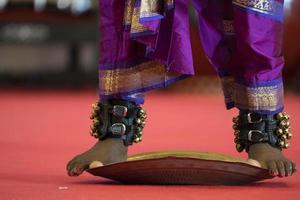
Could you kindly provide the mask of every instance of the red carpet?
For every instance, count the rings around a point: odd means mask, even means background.
[[[300,174],[296,173],[293,177],[285,179],[276,179],[246,186],[153,186],[123,185],[86,174],[78,178],[71,178],[66,175],[65,165],[72,156],[85,150],[96,141],[89,136],[89,119],[90,105],[95,99],[97,95],[92,92],[59,92],[5,91],[1,90],[0,95],[0,150],[1,154],[0,177],[0,200],[27,200],[70,199],[74,200],[81,199],[101,199],[105,200],[116,199],[128,200],[143,199],[171,200],[184,199],[241,199],[245,200],[276,199],[300,199]],[[132,147],[130,153],[171,149],[177,149],[220,152],[245,157],[234,150],[231,118],[235,115],[235,111],[228,111],[224,109],[222,97],[217,95],[183,95],[163,93],[153,93],[148,95],[146,106],[149,114],[149,118],[143,143]],[[292,143],[292,148],[286,151],[287,155],[299,164],[300,160],[299,154],[300,150],[300,125],[299,121],[300,115],[300,96],[287,95],[286,102],[286,110],[291,114],[294,136]]]

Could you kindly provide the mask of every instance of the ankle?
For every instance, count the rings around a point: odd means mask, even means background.
[[[98,139],[102,141],[106,140],[110,138],[116,138],[123,141],[123,144],[126,146],[132,145],[134,142],[137,143],[141,142],[142,138],[142,131],[145,125],[146,113],[139,104],[132,102],[120,99],[112,99],[108,100],[103,100],[94,104],[93,105],[93,110],[91,118],[93,121],[91,128],[91,135]]]
[[[240,112],[239,116],[233,119],[234,124],[233,127],[235,131],[235,140],[237,151],[241,152],[244,150],[249,151],[250,147],[254,145],[259,147],[260,146],[276,148],[280,150],[284,148],[288,148],[289,146],[288,140],[291,139],[289,116],[284,113],[280,113],[273,115],[267,115],[256,113],[244,112]]]

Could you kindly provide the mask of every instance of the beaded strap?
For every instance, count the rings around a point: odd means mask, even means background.
[[[235,138],[234,140],[236,145],[236,151],[241,152],[244,150],[248,151],[251,145],[257,143],[268,143],[274,147],[281,149],[285,149],[290,146],[289,141],[292,137],[292,134],[290,128],[290,118],[288,114],[284,113],[279,113],[275,115],[263,115],[255,113],[242,113],[233,119],[233,126]]]
[[[107,138],[121,138],[126,146],[131,145],[134,143],[138,143],[142,141],[143,130],[145,126],[147,115],[145,110],[139,105],[135,103],[129,101],[119,100],[104,100],[106,101],[97,102],[92,105],[92,109],[91,118],[92,122],[90,134],[94,137],[100,140],[104,140]]]

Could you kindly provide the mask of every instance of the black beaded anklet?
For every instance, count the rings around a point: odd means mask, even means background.
[[[285,113],[279,113],[275,115],[264,115],[256,113],[241,113],[238,117],[233,118],[233,126],[235,138],[236,148],[238,152],[242,152],[244,150],[249,151],[249,147],[253,144],[260,143],[268,143],[272,146],[281,149],[288,148],[290,144],[289,144],[288,140],[292,138],[292,134],[290,130],[290,123],[289,119],[290,119],[289,115]]]
[[[146,112],[141,107],[141,106],[133,102],[122,100],[112,99],[114,100],[106,100],[96,103],[92,105],[93,110],[92,111],[91,118],[93,122],[91,126],[91,130],[90,134],[94,137],[100,140],[104,140],[107,138],[121,138],[126,146],[132,145],[133,142],[138,143],[142,141],[142,131],[145,126],[146,116]]]

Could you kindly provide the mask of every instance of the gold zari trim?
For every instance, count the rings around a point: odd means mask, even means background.
[[[129,92],[134,91],[138,89],[150,87],[157,84],[164,83],[169,80],[176,78],[180,76],[180,74],[176,73],[167,72],[165,66],[155,61],[149,61],[130,68],[120,69],[103,70],[99,70],[99,89],[101,95],[113,95],[125,92]]]
[[[126,27],[131,26],[131,30],[130,28],[131,33],[141,33],[149,31],[151,31],[139,21],[144,18],[149,18],[163,15],[165,11],[165,8],[169,8],[173,6],[174,4],[174,0],[141,0],[140,5],[141,6],[136,6],[136,0],[126,0],[125,6],[124,17],[123,22]]]
[[[281,83],[281,85],[269,86],[250,88],[252,87],[246,87],[242,85],[238,84],[235,85],[234,100],[235,104],[238,108],[250,110],[260,110],[275,111],[279,109],[283,104],[283,87]]]
[[[257,12],[270,15],[274,15],[278,14],[278,3],[275,2],[275,0],[233,0],[233,4],[237,5],[237,6],[251,10]]]
[[[224,95],[226,105],[228,103],[231,103],[233,100],[234,84],[235,82],[233,77],[223,77],[225,78],[221,78],[222,87]]]
[[[233,77],[223,77],[221,80],[226,103],[234,103],[235,107],[242,109],[253,111],[259,111],[263,110],[268,111],[275,111],[279,109],[283,106],[283,84],[281,83],[271,86],[248,87],[237,83],[236,84]]]
[[[134,7],[135,1],[136,0],[126,0],[125,8],[124,17],[124,23],[126,26],[131,25],[133,14]]]
[[[141,18],[145,17],[149,17],[156,16],[161,12],[163,7],[163,3],[162,1],[152,0],[142,0],[141,3],[140,12],[140,16]]]
[[[133,11],[132,20],[131,29],[131,33],[138,33],[148,31],[148,29],[139,22],[140,18],[140,8],[136,7],[135,7]]]

